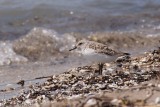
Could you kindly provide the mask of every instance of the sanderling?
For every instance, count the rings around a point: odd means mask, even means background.
[[[84,57],[93,62],[93,61],[99,63],[99,72],[102,73],[103,65],[103,63],[111,62],[116,60],[119,57],[129,55],[129,53],[126,53],[119,51],[114,50],[108,47],[108,46],[101,43],[96,42],[87,40],[79,40],[81,41],[77,42],[75,46],[71,49],[68,51],[77,50],[77,52],[81,53]]]

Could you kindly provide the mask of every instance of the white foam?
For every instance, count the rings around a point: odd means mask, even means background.
[[[28,62],[26,61],[28,61],[27,58],[24,57],[16,54],[13,50],[12,47],[12,43],[9,41],[1,41],[0,44],[0,57],[1,61],[0,59],[0,65],[8,65],[12,63]]]

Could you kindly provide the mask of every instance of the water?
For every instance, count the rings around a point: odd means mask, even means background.
[[[153,49],[159,46],[160,38],[160,14],[160,0],[91,0],[53,0],[41,0],[37,1],[31,0],[0,0],[0,69],[0,89],[2,89],[9,84],[14,84],[21,79],[33,82],[34,83],[36,81],[32,80],[37,77],[46,76],[60,73],[65,71],[71,68],[84,65],[90,63],[90,62],[82,58],[78,55],[74,53],[70,53],[68,50],[74,45],[77,39],[85,37],[85,38],[89,37],[91,39],[97,40],[98,36],[102,42],[121,50],[125,50],[127,52],[132,52],[138,54],[147,50]],[[8,93],[0,93],[3,98]],[[13,93],[9,93],[10,98]],[[99,31],[99,34],[95,33]],[[98,35],[95,38],[94,35]],[[142,38],[145,36],[146,38]]]
[[[54,29],[60,33],[73,32],[94,32],[99,31],[130,30],[151,27],[149,26],[156,25],[159,21],[160,1],[158,0],[136,0],[132,1],[124,0],[100,0],[102,1],[94,0],[77,0],[79,1],[71,0],[67,1],[63,0],[47,0],[47,2],[44,0],[35,1],[31,0],[26,0],[22,1],[18,0],[0,0],[0,32],[9,32],[13,33],[14,32],[18,33],[17,36],[24,34],[36,26],[40,27],[45,27]]]

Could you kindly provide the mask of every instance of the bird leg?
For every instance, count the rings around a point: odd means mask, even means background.
[[[103,67],[104,64],[102,63],[100,63],[98,64],[99,68],[99,74],[102,75]]]

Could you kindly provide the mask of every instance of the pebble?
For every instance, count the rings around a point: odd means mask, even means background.
[[[31,104],[31,100],[30,99],[26,99],[28,100],[25,100],[25,103],[29,105]]]
[[[160,104],[160,97],[157,97],[155,100],[155,104]]]
[[[113,99],[111,102],[111,104],[115,105],[119,105],[122,101],[117,99]]]
[[[70,70],[58,75],[55,75],[51,78],[50,78],[45,82],[41,84],[29,86],[27,90],[23,91],[21,95],[14,98],[11,99],[13,100],[8,100],[5,102],[1,100],[4,104],[13,104],[13,102],[17,103],[21,102],[23,103],[30,104],[32,103],[39,98],[41,100],[50,99],[59,101],[63,101],[62,99],[66,98],[70,99],[80,95],[85,96],[92,92],[93,93],[104,92],[101,90],[109,91],[128,89],[132,86],[136,86],[143,82],[145,82],[156,78],[156,76],[155,76],[157,72],[155,69],[151,70],[145,67],[159,66],[159,62],[154,63],[150,63],[151,59],[147,60],[148,59],[145,55],[144,57],[138,57],[134,59],[131,58],[129,62],[125,62],[121,63],[122,65],[117,68],[116,63],[112,63],[108,66],[106,65],[103,70],[102,75],[98,74],[93,74],[93,70],[97,70],[92,65],[88,66],[81,67],[70,69]],[[97,106],[98,103],[99,105],[99,100],[96,99],[96,98],[92,98],[85,102],[84,106],[86,107]],[[124,101],[121,99],[114,99],[114,97],[111,101],[112,104],[115,105],[119,106]],[[160,87],[159,83],[158,86],[153,83],[147,83],[149,84],[145,86],[152,87]],[[158,97],[154,100],[156,104],[160,104],[160,97]],[[135,70],[134,72],[130,72],[131,70]],[[111,104],[108,101],[107,104]],[[145,62],[147,63],[142,63]]]
[[[85,107],[92,107],[97,105],[97,103],[96,99],[89,99],[84,106]]]

